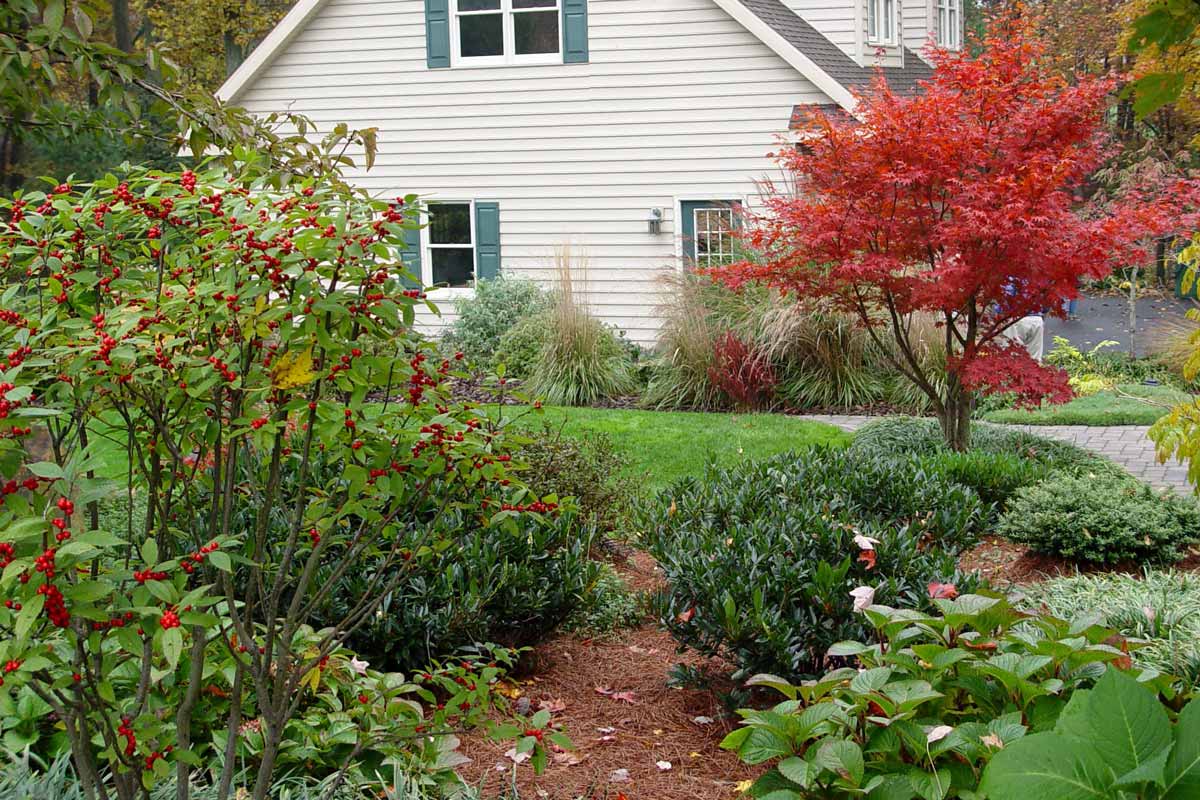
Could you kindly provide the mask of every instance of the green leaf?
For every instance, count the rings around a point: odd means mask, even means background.
[[[1113,776],[1099,752],[1083,742],[1069,740],[1055,733],[1032,734],[1013,742],[997,753],[984,771],[980,789],[991,800],[1109,800]]]
[[[830,656],[840,656],[844,657],[851,656],[855,656],[871,650],[871,646],[857,642],[851,641],[844,641],[832,645],[826,653]]]
[[[77,31],[82,39],[89,39],[93,31],[93,24],[91,19],[85,11],[77,5],[72,8],[72,17]]]
[[[43,23],[47,28],[56,33],[61,30],[64,19],[64,5],[63,0],[49,0],[46,4],[45,10],[43,16]]]
[[[1141,763],[1137,768],[1117,778],[1114,787],[1120,789],[1136,789],[1144,785],[1152,784],[1161,788],[1164,784],[1164,769],[1171,751],[1168,749],[1164,749],[1150,759]]]
[[[1173,73],[1151,73],[1143,76],[1129,85],[1123,93],[1134,97],[1133,108],[1138,118],[1142,119],[1164,107],[1176,102],[1180,97],[1187,83],[1187,75],[1181,72]]]
[[[183,648],[183,640],[181,628],[171,628],[163,632],[162,641],[162,647],[163,653],[172,671],[177,667]]]
[[[228,573],[232,572],[232,563],[229,554],[219,550],[214,550],[208,554],[209,562],[218,570]]]
[[[1192,800],[1200,796],[1200,701],[1192,700],[1180,714],[1175,731],[1176,744],[1166,765],[1164,773],[1164,789],[1161,800]]]
[[[15,638],[19,641],[25,638],[34,623],[40,616],[44,607],[45,596],[39,594],[29,599],[23,606],[17,617],[14,627]]]
[[[48,480],[57,480],[62,478],[64,474],[62,469],[58,464],[51,462],[38,462],[29,465],[27,467],[30,472],[39,477]]]
[[[141,554],[145,563],[151,566],[157,565],[159,560],[159,550],[155,537],[148,537],[143,544],[141,548]]]
[[[776,767],[784,777],[803,788],[809,788],[814,772],[812,765],[797,756],[782,760]]]
[[[909,781],[914,791],[924,800],[944,800],[951,786],[951,775],[948,769],[938,769],[935,774],[914,768],[908,774]]]
[[[1086,716],[1092,734],[1089,739],[1114,774],[1118,776],[1133,772],[1172,746],[1170,723],[1165,710],[1155,697],[1130,676],[1111,667],[1091,691]]]
[[[865,770],[865,766],[862,752],[858,745],[848,740],[831,739],[824,742],[818,750],[815,760],[816,764],[835,773],[855,785],[861,784]]]
[[[739,757],[746,763],[750,765],[762,764],[773,759],[793,755],[793,751],[790,741],[785,736],[771,729],[759,727],[751,729],[738,749]]]

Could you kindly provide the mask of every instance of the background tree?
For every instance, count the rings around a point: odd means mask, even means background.
[[[1167,229],[1166,202],[1127,193],[1090,218],[1077,213],[1077,193],[1104,158],[1104,120],[1112,79],[1081,74],[1070,82],[1050,64],[1045,46],[1015,14],[998,17],[978,46],[979,56],[932,49],[935,74],[914,96],[898,96],[881,82],[861,99],[856,125],[817,116],[810,121],[806,149],[786,149],[778,159],[794,178],[795,194],[773,193],[751,234],[751,243],[764,254],[761,260],[714,271],[732,286],[755,280],[804,296],[827,297],[857,317],[875,339],[894,339],[896,367],[929,397],[949,445],[960,451],[968,447],[970,417],[976,392],[1012,392],[1025,403],[1070,398],[1065,374],[1040,365],[1006,335],[1014,324],[1030,314],[1062,313],[1063,300],[1077,296],[1080,281],[1104,276],[1115,266],[1146,258],[1142,241]],[[947,358],[944,375],[935,375],[920,361],[912,325],[917,315],[933,315],[943,330]]]

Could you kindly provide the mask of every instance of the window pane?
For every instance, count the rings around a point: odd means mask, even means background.
[[[501,0],[458,0],[458,11],[463,12],[482,11],[495,10],[497,11],[501,9]]]
[[[459,16],[461,55],[466,57],[498,56],[503,55],[503,14],[498,14]]]
[[[513,9],[556,8],[557,8],[557,0],[513,0]]]
[[[516,54],[521,55],[559,52],[559,14],[556,10],[548,12],[529,12],[514,14],[514,26]]]
[[[432,265],[432,276],[433,284],[437,286],[464,287],[472,285],[474,278],[474,250],[470,248],[436,248],[430,250]]]
[[[470,204],[437,204],[430,207],[431,222],[429,228],[430,243],[435,244],[472,244],[470,218]]]

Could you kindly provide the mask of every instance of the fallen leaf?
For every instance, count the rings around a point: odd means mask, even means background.
[[[563,713],[567,708],[565,701],[556,698],[554,699],[543,699],[538,701],[537,706],[538,709],[548,711],[553,714]]]
[[[604,734],[611,734],[615,733],[615,728],[611,727],[602,727],[596,729],[599,733]]]
[[[692,607],[676,616],[677,622],[681,624],[685,624],[691,621],[695,617],[696,611],[696,607]]]
[[[629,770],[625,768],[621,768],[613,771],[608,778],[610,782],[615,783],[630,782]]]
[[[623,692],[616,692],[611,695],[612,699],[630,704],[636,704],[636,695],[634,691],[627,691]]]
[[[706,716],[698,716],[693,718],[693,722],[698,725],[709,725],[713,724],[715,720],[713,718]]]
[[[532,751],[522,753],[518,753],[515,747],[506,751],[504,755],[508,758],[515,764],[520,764],[531,758]]]
[[[661,771],[670,771],[672,768],[672,763],[668,761],[657,761],[656,764],[657,768]]]
[[[565,752],[555,753],[552,756],[554,763],[563,766],[574,766],[580,764],[580,758],[572,753],[563,751]]]

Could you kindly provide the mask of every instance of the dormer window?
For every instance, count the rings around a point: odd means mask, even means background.
[[[936,0],[937,16],[937,40],[940,45],[949,49],[959,49],[962,45],[962,35],[961,0]]]
[[[451,0],[454,4],[454,30],[451,37],[458,63],[483,65],[492,64],[553,63],[563,61],[560,25],[560,0]]]
[[[867,37],[869,45],[882,46],[896,45],[897,39],[896,0],[866,0],[867,8]]]

